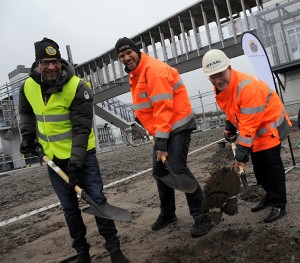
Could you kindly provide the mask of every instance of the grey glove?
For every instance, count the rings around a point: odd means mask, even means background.
[[[237,162],[247,163],[249,160],[249,155],[251,151],[251,148],[245,147],[238,144],[235,152],[235,158]]]

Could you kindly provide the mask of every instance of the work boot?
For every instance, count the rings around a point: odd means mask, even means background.
[[[78,254],[77,261],[75,262],[80,263],[91,263],[90,254],[88,253],[82,253]]]
[[[124,255],[120,249],[118,250],[116,250],[112,252],[110,252],[111,262],[114,263],[129,263],[129,261]]]
[[[155,231],[156,231],[165,227],[169,224],[177,220],[177,219],[176,215],[175,215],[168,217],[160,215],[159,216],[155,222],[151,227],[152,230]]]
[[[195,223],[192,228],[190,232],[192,237],[195,238],[195,237],[199,237],[206,234],[214,225],[211,218],[208,214],[209,213],[201,213],[201,214],[199,217],[195,218]]]

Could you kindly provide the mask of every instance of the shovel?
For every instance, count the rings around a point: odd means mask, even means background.
[[[238,170],[241,180],[242,183],[245,190],[249,189],[248,188],[248,184],[247,180],[246,175],[243,168],[240,166],[238,166]],[[236,145],[234,141],[231,141],[231,145],[234,156],[235,158]]]
[[[91,207],[84,208],[82,211],[89,214],[99,217],[116,221],[130,221],[132,220],[130,212],[124,209],[117,207],[111,205],[106,203],[104,204],[98,204],[92,200],[92,198],[81,188],[77,185],[76,184],[74,190],[75,188],[76,193],[84,199],[90,206]],[[46,156],[41,157],[49,166],[51,168],[67,183],[69,183],[69,177],[51,160]]]
[[[83,212],[99,217],[116,221],[132,221],[131,213],[124,209],[107,204],[108,203],[102,204],[98,204],[92,200],[92,198],[82,189],[76,184],[74,188],[78,195],[82,197],[90,206],[82,210]],[[69,184],[69,177],[51,160],[43,154],[42,147],[39,143],[37,150],[34,150],[29,152],[39,157],[62,178],[65,182]]]
[[[198,181],[197,183],[196,179],[192,178],[188,175],[184,174],[176,174],[172,169],[169,164],[167,160],[163,155],[161,159],[161,160],[168,171],[169,173],[166,175],[159,177],[155,178],[161,181],[170,187],[185,193],[194,193],[196,190],[198,186]],[[148,134],[149,138],[154,146],[154,137]]]

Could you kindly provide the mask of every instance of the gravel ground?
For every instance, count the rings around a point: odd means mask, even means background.
[[[193,223],[193,219],[189,214],[184,193],[176,192],[176,213],[179,220],[164,229],[155,232],[151,231],[151,225],[159,215],[159,201],[155,181],[151,175],[151,171],[143,172],[129,180],[121,182],[105,189],[106,196],[111,204],[130,210],[133,218],[132,222],[116,222],[123,252],[134,263],[169,263],[210,262],[256,262],[300,262],[299,238],[300,234],[299,222],[300,208],[300,176],[299,168],[291,168],[293,164],[290,149],[287,141],[283,144],[282,155],[285,166],[288,171],[286,177],[288,201],[286,216],[279,220],[270,224],[260,223],[269,211],[265,210],[255,213],[250,213],[250,207],[263,196],[263,191],[255,185],[255,180],[250,163],[247,167],[246,171],[250,189],[245,193],[241,187],[241,192],[238,197],[239,213],[233,216],[223,215],[222,221],[217,225],[206,235],[200,238],[191,238],[189,232]],[[75,255],[60,206],[48,179],[46,165],[38,166],[0,175],[0,190],[1,194],[0,207],[0,262],[7,263],[14,262],[18,263],[29,262],[42,263],[71,262],[71,260],[63,261]],[[206,177],[220,167],[233,165],[233,157],[230,146],[227,142],[224,148],[215,142],[222,138],[222,129],[218,128],[193,134],[188,162],[189,166],[202,186]],[[97,155],[105,185],[129,176],[151,168],[151,144],[145,144],[138,147],[127,146]],[[110,263],[109,255],[104,248],[104,241],[97,231],[94,218],[87,214],[83,214],[88,230],[87,236],[91,245],[92,262]],[[294,146],[300,139],[300,133],[296,125],[290,135],[291,146]],[[300,148],[293,147],[294,162],[299,163]],[[86,207],[86,203],[80,200],[82,208]],[[33,211],[41,211],[33,215],[27,214]],[[44,211],[39,210],[44,207],[49,208]],[[48,207],[53,204],[52,208]]]

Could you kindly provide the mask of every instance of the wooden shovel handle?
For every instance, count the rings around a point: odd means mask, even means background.
[[[46,156],[43,156],[42,158],[49,166],[51,168],[67,183],[69,184],[69,179],[68,175],[63,172],[55,163]],[[82,190],[79,186],[75,185],[75,188],[74,188],[77,194],[81,196],[82,192]]]
[[[239,166],[238,165],[238,169],[240,176],[244,189],[247,189],[248,187],[248,183],[246,177],[245,171],[244,171],[243,167]],[[235,152],[237,147],[236,146],[235,142],[231,142],[231,145],[234,156],[234,158],[236,154]]]

